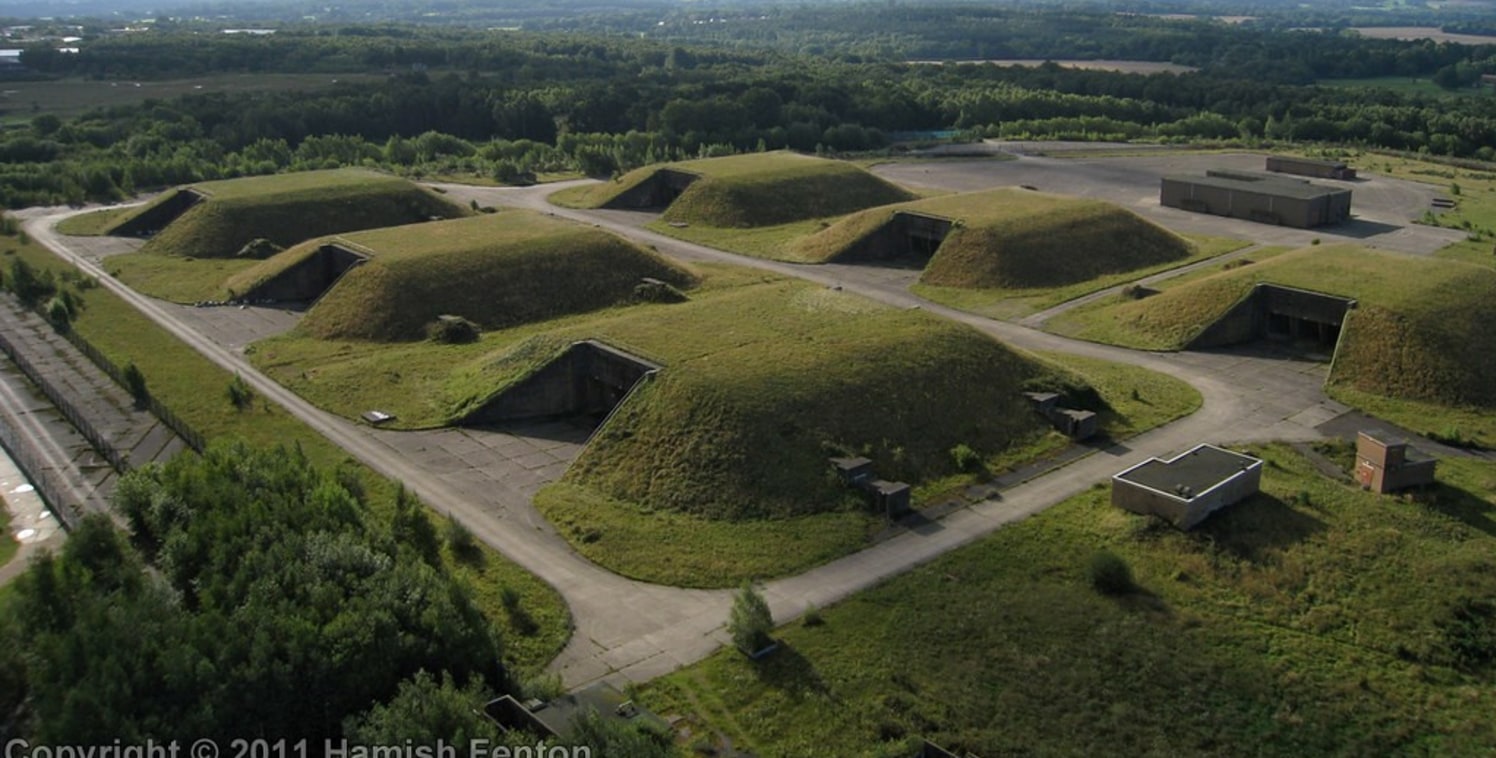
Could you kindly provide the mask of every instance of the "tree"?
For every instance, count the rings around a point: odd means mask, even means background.
[[[433,745],[440,741],[450,745],[466,746],[479,739],[487,740],[490,745],[501,744],[499,726],[476,710],[494,696],[478,680],[459,687],[448,673],[439,678],[422,669],[401,684],[393,698],[345,721],[344,733],[354,744],[370,746],[409,744]]]
[[[771,634],[774,624],[771,611],[762,595],[750,584],[745,582],[735,597],[727,628],[733,639],[735,645],[746,654],[754,654],[767,648],[772,642]]]

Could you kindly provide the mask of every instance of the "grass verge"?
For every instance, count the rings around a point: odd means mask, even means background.
[[[1317,475],[1308,463],[1286,447],[1258,450],[1267,460],[1263,494],[1215,516],[1195,533],[1183,533],[1111,507],[1101,486],[816,614],[819,624],[786,626],[777,632],[782,649],[756,664],[731,649],[644,687],[638,699],[656,712],[682,716],[696,734],[727,736],[738,749],[785,757],[821,755],[828,744],[844,755],[910,755],[924,737],[958,753],[1122,754],[1235,755],[1247,744],[1256,754],[1399,753],[1479,754],[1496,747],[1496,729],[1487,717],[1496,689],[1491,668],[1463,669],[1449,657],[1460,631],[1450,623],[1462,601],[1492,595],[1496,578],[1488,569],[1496,538],[1491,499],[1496,467],[1462,460],[1441,468],[1441,485],[1422,501],[1372,495]],[[1085,567],[1099,549],[1119,555],[1131,568],[1136,589],[1114,598],[1091,590]]]
[[[103,265],[108,272],[133,289],[149,296],[177,303],[190,303],[209,300],[225,300],[228,295],[225,284],[230,278],[258,264],[259,260],[240,258],[198,258],[134,252],[109,257]]]
[[[86,292],[83,306],[73,328],[121,366],[133,362],[142,372],[152,393],[207,438],[242,438],[255,445],[299,445],[316,465],[327,467],[349,466],[364,487],[371,509],[386,518],[393,510],[395,484],[348,458],[345,453],[279,407],[257,400],[246,410],[236,410],[226,395],[233,377],[173,337],[109,291],[94,287]],[[469,581],[484,612],[506,639],[505,662],[519,671],[537,672],[563,648],[569,636],[569,620],[564,601],[550,586],[486,547],[482,547],[483,561],[469,564],[451,563],[450,568]],[[0,258],[7,267],[10,255],[20,256],[34,267],[59,273],[71,268],[43,247],[18,240],[13,252]],[[519,603],[537,623],[533,625],[520,624],[494,594],[502,587],[509,587],[521,597]]]
[[[134,208],[123,207],[121,208],[105,208],[68,217],[57,224],[56,228],[59,233],[72,236],[105,236],[122,219],[133,212]]]

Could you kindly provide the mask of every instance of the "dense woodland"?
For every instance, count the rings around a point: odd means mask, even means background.
[[[113,503],[131,527],[128,539],[105,516],[91,516],[72,534],[59,555],[42,555],[19,580],[12,611],[0,619],[0,739],[23,734],[39,744],[103,744],[214,738],[227,749],[229,739],[252,737],[303,739],[318,747],[326,740],[348,738],[355,744],[390,744],[416,738],[486,738],[494,744],[536,744],[532,736],[503,737],[473,709],[500,691],[516,691],[500,664],[501,641],[470,599],[467,588],[442,567],[439,538],[418,502],[401,492],[390,518],[372,514],[355,477],[318,470],[296,449],[253,450],[240,444],[213,447],[201,458],[182,455],[167,465],[141,468],[122,478]],[[582,741],[644,757],[658,753],[659,743],[634,729],[593,721],[582,731]]]
[[[959,129],[966,136],[1323,143],[1496,159],[1496,97],[1459,97],[1313,85],[1337,77],[1424,76],[1458,89],[1496,69],[1496,48],[1363,39],[1351,34],[1291,32],[1135,16],[894,5],[782,8],[752,24],[723,24],[712,39],[689,45],[608,34],[501,32],[399,25],[289,27],[270,37],[206,34],[188,28],[92,38],[75,55],[33,45],[22,58],[35,75],[145,79],[247,72],[379,72],[382,82],[337,85],[311,93],[205,94],[98,111],[66,122],[45,114],[0,138],[0,202],[9,207],[116,199],[176,183],[303,168],[369,164],[412,174],[467,174],[510,183],[555,170],[606,176],[655,160],[785,147],[838,153],[879,150],[905,134]],[[1123,58],[1184,63],[1202,69],[1195,73],[1142,75],[1064,69],[910,64],[909,59],[977,56]]]

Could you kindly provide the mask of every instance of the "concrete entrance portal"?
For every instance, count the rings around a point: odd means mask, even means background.
[[[309,303],[315,301],[334,285],[339,278],[350,269],[366,261],[369,257],[344,244],[335,242],[322,245],[310,255],[249,292],[240,294],[246,299]]]
[[[184,213],[206,199],[203,194],[193,189],[188,188],[179,190],[152,207],[146,209],[116,227],[109,234],[117,236],[149,238],[174,221]]]
[[[609,201],[604,207],[617,210],[658,210],[666,208],[671,204],[700,177],[692,173],[668,169],[660,169],[647,179]]]
[[[600,425],[637,385],[660,369],[660,365],[593,340],[572,343],[562,355],[515,385],[494,397],[482,407],[460,420],[457,424],[465,426],[487,426],[521,421],[566,420],[593,429]]]
[[[834,260],[839,263],[875,263],[886,266],[899,266],[922,269],[943,243],[953,225],[953,220],[931,215],[904,211],[898,211],[881,227],[856,242]]]
[[[1189,350],[1219,347],[1264,339],[1298,345],[1326,355],[1333,355],[1347,313],[1355,307],[1356,300],[1280,285],[1263,283],[1255,286],[1251,293],[1222,317],[1208,327],[1188,345]]]

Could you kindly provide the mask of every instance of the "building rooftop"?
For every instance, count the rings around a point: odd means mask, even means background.
[[[1247,192],[1306,200],[1349,192],[1351,190],[1317,185],[1300,179],[1288,178],[1272,174],[1261,174],[1260,178],[1254,173],[1238,171],[1221,171],[1211,175],[1170,175],[1164,177],[1164,181],[1187,183],[1241,192]]]
[[[1116,478],[1162,492],[1189,499],[1218,485],[1259,463],[1259,459],[1209,445],[1201,445],[1172,459],[1166,460],[1152,459],[1117,474]]]

